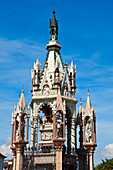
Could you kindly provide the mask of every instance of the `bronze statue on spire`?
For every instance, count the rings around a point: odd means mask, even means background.
[[[56,11],[55,13],[55,10],[51,11],[53,12],[52,22],[50,18],[50,40],[58,40],[58,20],[56,20],[55,15]]]

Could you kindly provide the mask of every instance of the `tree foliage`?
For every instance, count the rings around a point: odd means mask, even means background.
[[[105,161],[103,160],[102,159],[102,163],[101,163],[95,167],[95,170],[113,170],[113,158],[111,159],[105,159]]]

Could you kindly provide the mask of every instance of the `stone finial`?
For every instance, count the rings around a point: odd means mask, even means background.
[[[91,106],[91,102],[90,99],[89,88],[88,91],[88,95],[86,104],[86,108],[84,109],[87,109],[88,108],[91,113],[92,104]]]
[[[73,57],[72,59],[71,65],[72,69],[74,66],[73,61]]]
[[[37,56],[37,59],[36,64],[39,64],[39,61]]]
[[[56,19],[55,17],[55,13],[56,13],[54,9],[53,8],[52,14],[53,12],[52,23],[55,23]]]
[[[79,110],[79,114],[82,113],[82,106],[81,97],[80,100],[80,105]]]
[[[22,108],[23,110],[25,106],[26,106],[24,94],[24,90],[22,90],[22,93],[20,99],[18,103],[18,106]]]

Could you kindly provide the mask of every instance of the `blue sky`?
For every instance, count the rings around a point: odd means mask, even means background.
[[[29,0],[25,1],[19,0],[20,1],[9,0],[1,0],[0,3],[0,74],[0,125],[0,151],[8,155],[9,153],[8,147],[9,149],[11,130],[11,115],[15,105],[18,101],[18,97],[21,92],[22,84],[24,85],[25,96],[27,105],[31,99],[30,89],[31,87],[31,69],[38,55],[39,60],[42,64],[42,69],[45,60],[47,51],[46,51],[45,47],[49,40],[49,20],[52,16],[52,10],[56,9],[56,16],[58,20],[59,28],[59,42],[62,46],[61,53],[63,61],[70,64],[73,56],[74,63],[77,65],[77,78],[76,76],[77,87],[76,98],[79,100],[81,96],[84,108],[85,106],[87,95],[87,91],[88,87],[90,90],[92,105],[95,107],[97,115],[97,146],[95,157],[95,164],[97,164],[106,157],[109,158],[113,157],[113,113],[112,109],[113,103],[113,30],[113,1],[111,0],[104,1],[100,0],[90,1],[89,0],[85,1],[82,0],[78,1],[74,0],[70,1],[45,1]],[[79,103],[76,107],[78,112]]]

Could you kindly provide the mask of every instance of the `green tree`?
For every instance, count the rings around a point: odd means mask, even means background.
[[[102,159],[102,163],[101,163],[95,167],[95,170],[113,170],[113,158],[111,159],[105,159],[105,161],[103,160]]]

